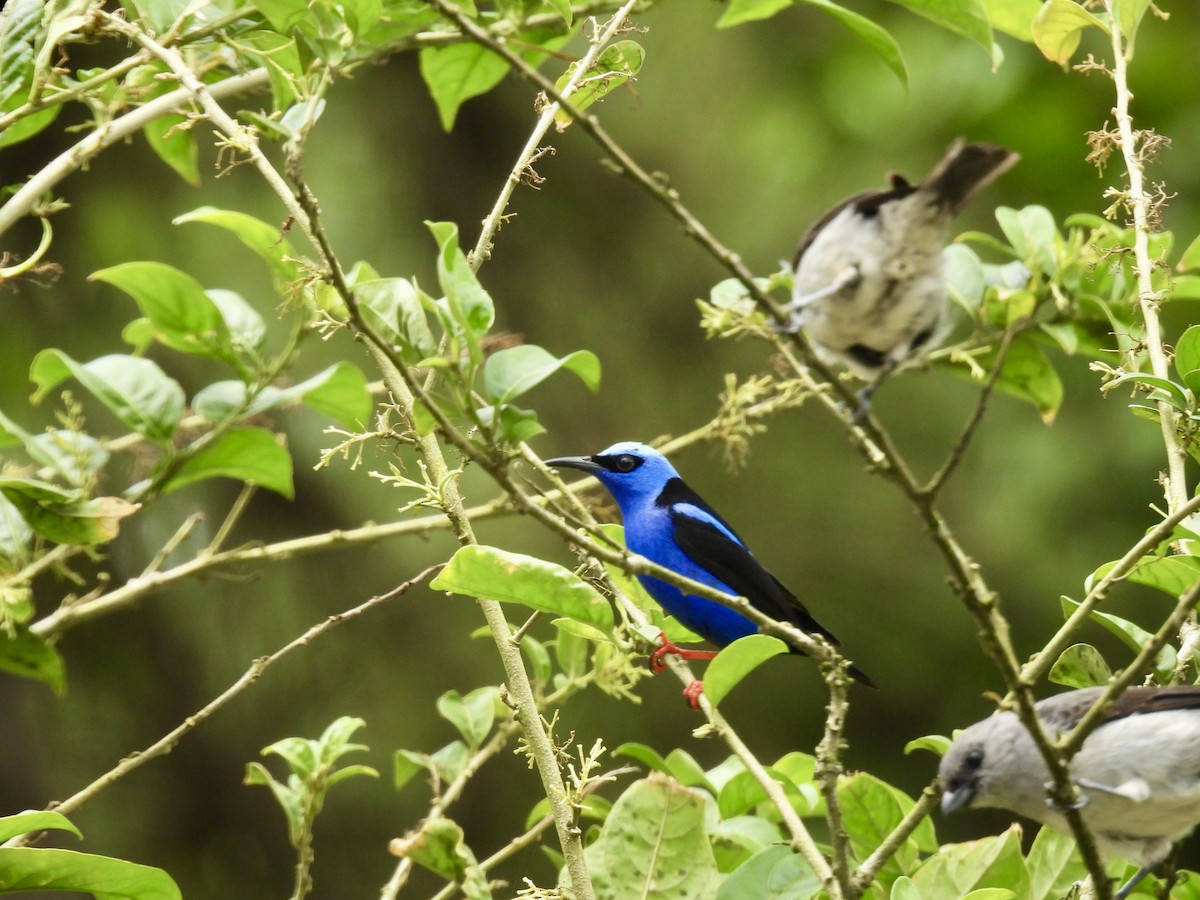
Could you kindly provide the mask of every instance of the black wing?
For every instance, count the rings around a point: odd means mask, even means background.
[[[740,595],[745,597],[758,609],[773,618],[791,623],[811,634],[821,635],[836,645],[838,639],[814,619],[796,597],[746,549],[739,539],[731,540],[729,534],[737,533],[701,498],[680,479],[672,479],[665,487],[656,502],[669,508],[676,542],[692,560]],[[714,525],[679,510],[678,504],[688,504],[703,510],[728,530],[727,534]]]

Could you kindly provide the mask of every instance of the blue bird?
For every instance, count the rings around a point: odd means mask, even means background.
[[[745,597],[756,609],[773,618],[839,645],[834,635],[816,621],[794,595],[754,557],[736,533],[709,504],[687,486],[667,458],[647,445],[622,441],[595,455],[549,459],[547,465],[581,470],[597,477],[617,502],[623,516],[627,548],[665,568],[729,594]],[[721,648],[760,629],[741,613],[716,602],[684,593],[679,588],[652,576],[636,575],[645,589],[667,612],[692,631]],[[662,670],[662,657],[669,654],[688,659],[712,659],[714,651],[681,650],[663,636],[650,661],[655,672]],[[697,680],[684,691],[694,709],[703,685]],[[870,679],[852,665],[849,673],[860,682],[871,685]]]

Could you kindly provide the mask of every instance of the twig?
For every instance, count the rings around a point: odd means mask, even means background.
[[[66,814],[73,812],[101,791],[152,759],[169,754],[180,740],[257,680],[265,670],[291,652],[307,645],[335,627],[403,594],[443,567],[442,563],[427,568],[389,592],[374,597],[344,612],[331,616],[271,654],[257,659],[230,687],[189,717],[184,722],[142,751],[131,754],[112,769],[67,799],[52,806],[54,810]],[[15,837],[2,846],[7,847],[23,846],[33,839],[33,833]]]
[[[1075,632],[1107,596],[1110,588],[1119,581],[1124,579],[1137,563],[1168,539],[1177,525],[1200,509],[1200,494],[1179,508],[1149,531],[1121,557],[1107,573],[1095,583],[1085,598],[1052,638],[1022,669],[1020,674],[1021,682],[1032,687],[1047,673],[1057,658],[1069,645]]]
[[[1146,331],[1145,342],[1154,375],[1167,380],[1170,376],[1168,356],[1164,346],[1158,312],[1161,296],[1154,288],[1152,280],[1155,263],[1150,257],[1149,242],[1151,201],[1145,190],[1143,166],[1144,160],[1140,157],[1130,109],[1131,94],[1128,83],[1128,48],[1122,28],[1121,17],[1114,8],[1113,0],[1104,0],[1104,6],[1109,15],[1111,44],[1114,60],[1111,74],[1116,90],[1116,105],[1113,110],[1120,138],[1119,143],[1129,181],[1129,188],[1126,198],[1133,212],[1135,273],[1138,287],[1138,301]],[[1167,479],[1164,487],[1169,511],[1180,508],[1188,499],[1185,465],[1186,454],[1178,435],[1175,410],[1167,403],[1160,400],[1157,405],[1167,461]]]
[[[1057,747],[1068,759],[1078,752],[1087,736],[1100,724],[1107,709],[1123,691],[1142,678],[1151,667],[1157,654],[1177,633],[1200,599],[1200,581],[1183,593],[1171,613],[1150,640],[1146,642],[1132,662],[1118,675],[1111,680],[1104,692],[1080,720],[1072,731],[1060,740]]]
[[[846,692],[848,680],[843,667],[823,666],[823,674],[830,693],[823,735],[816,748],[816,763],[815,776],[826,804],[826,817],[832,849],[831,858],[832,875],[843,897],[853,897],[849,858],[849,838],[843,821],[838,793],[838,782],[843,771],[840,756],[845,747],[844,728],[848,707]]]
[[[946,481],[961,461],[969,444],[981,421],[991,395],[998,381],[1015,335],[1014,329],[1010,328],[1004,331],[997,352],[997,357],[989,374],[981,389],[974,408],[957,441],[951,449],[941,467],[921,490],[925,494],[931,497],[936,496]]]
[[[154,99],[93,131],[40,170],[13,195],[0,209],[0,235],[33,209],[44,194],[73,172],[85,166],[87,162],[103,150],[130,137],[151,122],[192,102],[196,95],[191,89],[184,87]],[[268,81],[267,69],[260,68],[239,76],[234,76],[209,86],[206,90],[214,100],[229,97],[266,85]]]
[[[513,735],[521,730],[520,724],[513,718],[497,726],[497,731],[471,755],[453,780],[439,793],[423,818],[430,819],[443,816],[449,807],[458,800],[469,782],[485,764],[505,747]],[[570,680],[541,700],[543,707],[552,708],[560,705],[576,693],[588,686],[594,678],[594,673],[586,673]],[[398,864],[392,875],[381,891],[380,900],[395,900],[399,891],[407,881],[413,865],[411,858],[406,856]]]
[[[473,251],[469,254],[468,259],[473,269],[477,271],[482,262],[490,256],[493,238],[500,225],[505,210],[513,192],[523,179],[525,171],[538,152],[538,145],[555,120],[560,108],[558,102],[552,102],[544,109],[503,186],[491,211],[483,222],[480,234]],[[604,48],[624,25],[625,20],[640,0],[629,0],[610,18],[602,33],[593,39],[587,53],[577,63],[573,74],[561,91],[562,97],[569,97],[584,79]]]
[[[926,787],[910,811],[892,831],[861,864],[854,872],[851,880],[852,896],[860,896],[868,888],[880,871],[936,806],[940,796],[939,781],[936,777],[931,784]]]
[[[265,545],[239,548],[207,556],[200,556],[162,572],[152,571],[133,578],[118,588],[93,600],[62,607],[31,625],[30,630],[39,637],[48,638],[105,615],[125,609],[152,593],[170,585],[213,569],[242,564],[276,561],[325,550],[371,543],[387,538],[449,528],[449,522],[440,514],[380,525],[373,524],[347,530],[337,530]],[[469,509],[468,514],[476,518],[492,515],[507,505],[507,498],[498,499]]]

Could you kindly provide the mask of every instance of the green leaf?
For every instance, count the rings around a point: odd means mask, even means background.
[[[889,900],[925,900],[925,896],[907,876],[902,876],[895,881],[892,885],[891,892],[889,896]]]
[[[432,754],[430,760],[434,771],[444,784],[450,784],[464,769],[470,757],[470,750],[463,741],[457,740]]]
[[[927,750],[939,756],[944,756],[952,742],[950,738],[942,735],[926,735],[908,742],[903,750],[906,755],[916,750]]]
[[[614,804],[597,838],[585,851],[588,870],[592,878],[597,900],[627,900],[633,896],[647,900],[713,897],[719,877],[705,826],[705,800],[702,794],[656,772],[629,786]]]
[[[987,13],[981,0],[891,0],[940,26],[976,42],[991,56],[993,52],[993,41],[991,27]]]
[[[751,21],[756,21],[772,17],[779,12],[792,6],[794,0],[731,0],[717,23],[717,28],[725,28]]]
[[[480,868],[473,853],[465,843],[462,828],[447,818],[434,818],[425,821],[419,832],[393,841],[390,847],[392,853],[403,858],[408,858],[442,878],[457,883],[457,888],[470,900],[479,900],[491,897],[486,876]]]
[[[395,752],[393,760],[393,786],[398,790],[404,787],[418,772],[425,771],[430,768],[427,755],[401,749]]]
[[[603,50],[592,67],[579,82],[576,88],[569,97],[570,104],[578,111],[584,110],[600,100],[638,74],[643,64],[645,52],[641,45],[632,40],[622,40],[614,43]],[[578,63],[574,61],[557,80],[556,88],[561,92],[575,75]],[[554,117],[563,126],[571,123],[573,117],[567,111],[560,109]]]
[[[65,688],[65,664],[57,650],[43,639],[24,628],[17,628],[12,634],[0,628],[0,671],[42,682],[50,686],[56,695],[62,695]],[[5,841],[7,837],[0,837],[0,842]],[[6,820],[0,819],[0,827]]]
[[[226,477],[267,488],[289,499],[294,497],[292,460],[288,452],[270,431],[259,428],[241,428],[231,430],[204,444],[188,455],[163,486],[165,493],[206,478]]]
[[[778,826],[758,816],[740,816],[718,822],[715,828],[710,828],[714,854],[720,872],[727,874],[733,873],[758,852],[767,847],[779,844],[782,838]]]
[[[814,6],[827,12],[865,41],[874,50],[907,90],[909,85],[908,71],[899,47],[890,33],[870,19],[836,4],[830,0],[797,0],[808,5]],[[895,0],[907,4],[907,0]],[[987,47],[990,53],[990,39]]]
[[[179,127],[188,121],[185,117],[177,114],[167,114],[147,124],[143,129],[143,133],[152,150],[187,183],[194,187],[200,186],[200,177],[198,167],[198,150],[191,130]]]
[[[427,221],[426,225],[433,234],[439,248],[438,269],[439,284],[445,293],[452,317],[464,330],[474,350],[475,339],[487,332],[494,320],[494,308],[493,301],[481,285],[460,248],[457,226],[452,223]]]
[[[1076,850],[1076,845],[1073,837],[1045,826],[1038,831],[1025,861],[1030,879],[1030,900],[1055,900],[1067,894],[1072,884],[1086,876],[1087,870]]]
[[[656,751],[646,745],[633,742],[628,742],[620,745],[611,753],[615,757],[627,757],[639,762],[650,770],[669,774],[669,768],[664,758]]]
[[[1108,34],[1110,30],[1101,20],[1072,0],[1047,0],[1034,18],[1031,28],[1034,43],[1048,59],[1061,64],[1069,62],[1080,44],[1082,30],[1089,27],[1095,27]]]
[[[0,477],[0,492],[17,509],[28,526],[40,535],[57,543],[78,546],[85,546],[108,542],[117,537],[120,520],[136,512],[139,506],[118,497],[101,497],[88,500],[77,499],[77,492],[65,492],[44,483],[17,477]]]
[[[591,625],[569,618],[556,618],[551,621],[557,630],[567,632],[575,636],[591,642],[599,642],[612,643],[611,636]]]
[[[38,387],[33,399],[38,402],[52,389],[67,378],[73,376],[117,416],[124,425],[147,438],[160,443],[169,442],[182,418],[185,396],[182,387],[162,371],[156,363],[148,359],[116,354],[102,357],[82,365],[58,349],[47,349],[38,353],[31,366],[30,377]]]
[[[1177,266],[1178,270],[1187,272],[1191,270],[1200,269],[1200,235],[1198,235],[1189,245],[1185,250]]]
[[[486,738],[492,726],[495,715],[495,707],[498,697],[498,688],[487,686],[475,690],[464,697],[454,690],[449,691],[440,696],[437,701],[437,711],[458,729],[468,745],[473,750],[478,748]]]
[[[366,280],[355,284],[354,290],[363,317],[372,331],[383,341],[398,348],[406,360],[414,363],[438,353],[437,343],[430,329],[419,290],[408,280],[396,278]]]
[[[509,68],[509,64],[501,57],[476,42],[465,42],[443,47],[426,47],[419,52],[420,72],[437,107],[441,123],[445,131],[451,132],[459,109],[464,102],[489,91],[501,81]]]
[[[1195,325],[1188,328],[1180,337],[1176,343],[1175,350],[1174,364],[1177,372],[1183,377],[1188,386],[1195,393],[1200,393],[1189,380],[1200,367],[1200,325]]]
[[[205,206],[176,217],[172,224],[182,224],[196,222],[208,224],[228,231],[266,262],[271,272],[276,289],[282,292],[291,284],[301,278],[302,272],[294,250],[284,235],[281,227],[271,225],[245,213]]]
[[[339,362],[306,380],[285,388],[270,386],[264,388],[247,404],[248,385],[240,381],[232,380],[214,383],[201,390],[193,400],[194,409],[210,421],[220,421],[236,409],[243,408],[242,418],[257,415],[270,409],[303,403],[351,428],[360,426],[369,419],[373,404],[365,376],[356,366],[346,362]]]
[[[235,292],[221,289],[209,289],[205,293],[218,309],[230,335],[232,347],[256,357],[264,348],[266,336],[266,326],[260,314],[240,295]]]
[[[688,753],[682,749],[676,748],[671,751],[666,758],[666,773],[683,785],[689,787],[701,787],[715,794],[715,788],[709,781],[705,772],[696,760]]]
[[[0,848],[0,884],[6,892],[58,890],[92,893],[104,900],[180,900],[181,894],[176,884],[165,871],[123,860],[66,850],[31,848]]]
[[[307,17],[309,8],[308,0],[253,0],[253,6],[265,15],[275,30],[284,33],[289,31]]]
[[[1163,591],[1173,597],[1179,597],[1200,579],[1200,558],[1178,555],[1165,557],[1150,556],[1144,557],[1130,569],[1126,576],[1127,580]],[[1117,564],[1114,562],[1101,565],[1090,577],[1088,581],[1089,586],[1105,576]]]
[[[547,5],[561,16],[569,27],[573,23],[573,11],[570,0],[546,0]]]
[[[1038,205],[1029,205],[1018,210],[1002,206],[996,209],[995,216],[1003,232],[1020,259],[1036,263],[1042,271],[1053,271],[1055,266],[1055,247],[1060,238],[1053,214],[1045,207]]]
[[[963,897],[974,890],[997,888],[1012,891],[1019,897],[1029,896],[1029,877],[1021,851],[1021,827],[1014,825],[1001,835],[959,844],[950,844],[942,846],[935,857],[925,863],[912,877],[914,884],[927,896],[933,898],[946,896]]]
[[[574,573],[562,566],[533,557],[481,545],[468,545],[459,549],[444,569],[429,585],[433,589],[485,599],[516,603],[545,612],[577,619],[610,634],[613,627],[612,607],[593,588]]]
[[[1022,335],[1012,341],[996,386],[998,390],[1031,403],[1035,406],[1044,422],[1051,424],[1055,418],[1063,400],[1063,387],[1060,378],[1043,351],[1029,337]],[[938,366],[956,375],[976,382],[974,371],[961,362],[938,363]],[[977,363],[984,371],[990,371],[996,360],[996,349],[975,358]]]
[[[1107,684],[1112,676],[1112,671],[1097,649],[1087,644],[1080,643],[1068,647],[1059,657],[1051,668],[1048,677],[1051,682],[1075,688],[1091,687]]]
[[[577,351],[562,357],[555,357],[539,346],[525,344],[495,352],[488,357],[483,374],[483,389],[486,397],[497,404],[506,403],[522,395],[562,368],[575,373],[591,391],[595,392],[599,389],[600,364],[596,355],[588,351]]]
[[[13,0],[4,8],[4,17],[0,23],[0,109],[7,111],[20,103],[28,93],[33,74],[35,47],[43,30],[43,17],[46,10],[42,0]]]
[[[59,830],[68,831],[82,839],[82,833],[62,814],[51,811],[33,811],[0,817],[0,843],[5,842],[16,836],[46,830]]]
[[[1096,611],[1092,611],[1089,617],[1120,639],[1136,654],[1153,638],[1152,634],[1129,621],[1111,614]],[[1173,647],[1167,644],[1159,653],[1155,661],[1155,671],[1163,675],[1170,675],[1174,671],[1177,655]],[[1064,596],[1060,598],[1064,618],[1068,618],[1080,604]]]
[[[44,109],[23,118],[0,131],[0,149],[15,144],[33,137],[46,128],[55,120],[65,104],[59,104]],[[34,0],[39,3],[43,0]]]
[[[1042,0],[983,0],[983,5],[993,28],[1025,42],[1032,42],[1032,21],[1042,5]]]
[[[794,852],[787,846],[769,846],[757,852],[722,883],[716,895],[717,900],[809,900],[820,895],[822,884],[802,855]]]
[[[860,772],[843,779],[838,787],[838,798],[842,808],[843,820],[853,848],[860,858],[864,858],[882,842],[914,805],[913,801],[869,773]],[[910,836],[879,873],[885,884],[902,875],[912,875],[918,864],[919,848],[915,834]],[[922,828],[929,824],[927,819]]]
[[[713,705],[719,704],[734,686],[765,661],[775,656],[789,652],[788,644],[778,638],[763,634],[754,634],[739,639],[723,648],[706,669],[704,680],[704,693]]]
[[[1112,0],[1113,11],[1127,40],[1131,43],[1142,18],[1149,7],[1150,0]]]
[[[1188,398],[1183,388],[1168,379],[1142,372],[1131,372],[1113,379],[1104,385],[1106,391],[1128,383],[1145,385],[1153,389],[1157,392],[1162,392],[1161,399],[1181,411],[1186,411],[1189,407]],[[1159,396],[1152,395],[1152,399],[1159,399]]]
[[[158,262],[129,262],[93,273],[91,279],[113,284],[133,297],[142,313],[154,326],[159,340],[173,349],[218,359],[231,359],[232,353],[228,329],[218,307],[191,276],[173,267]]]

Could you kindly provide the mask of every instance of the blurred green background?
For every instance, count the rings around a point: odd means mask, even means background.
[[[1085,162],[1085,134],[1111,120],[1112,86],[1103,76],[1064,72],[1022,43],[999,35],[1005,59],[995,74],[982,49],[884,1],[854,5],[896,35],[912,72],[908,93],[860,39],[804,4],[767,22],[716,31],[723,5],[675,0],[636,16],[647,61],[637,82],[598,108],[606,127],[647,169],[663,171],[694,213],[762,275],[775,271],[809,223],[840,197],[881,183],[891,169],[919,178],[957,135],[1014,147],[1024,160],[974,202],[957,227],[995,232],[993,207],[1045,204],[1057,217],[1104,210],[1105,179]],[[394,749],[436,750],[456,735],[432,710],[438,694],[498,682],[502,670],[488,642],[467,640],[483,620],[472,604],[421,588],[290,656],[173,751],[96,798],[73,817],[87,838],[79,847],[167,868],[189,897],[284,897],[293,877],[283,818],[266,790],[241,786],[245,762],[285,735],[315,736],[338,715],[359,715],[381,782],[353,779],[334,792],[316,828],[315,898],[373,896],[394,867],[384,848],[424,813],[428,791],[416,780],[398,794],[387,783]],[[716,448],[694,447],[675,461],[687,480],[730,520],[759,556],[836,634],[882,689],[854,691],[847,760],[915,794],[934,776],[934,757],[902,754],[907,740],[960,727],[984,715],[1001,683],[978,649],[973,621],[947,587],[945,569],[905,502],[848,447],[838,425],[814,406],[773,420],[739,475],[726,472]],[[601,356],[605,379],[596,397],[568,376],[551,380],[529,397],[549,431],[533,444],[545,456],[596,452],[614,441],[683,434],[711,418],[727,371],[746,377],[770,366],[764,345],[704,340],[694,301],[727,275],[644,192],[604,167],[594,144],[575,127],[550,139],[557,152],[536,164],[545,184],[519,190],[481,278],[497,303],[498,325],[559,354],[586,347]],[[318,621],[391,587],[453,551],[446,533],[428,540],[388,542],[209,577],[150,596],[139,608],[69,631],[59,645],[68,663],[68,692],[59,700],[41,685],[0,675],[0,812],[39,807],[67,796],[198,709],[260,657]],[[1079,596],[1087,573],[1124,552],[1154,522],[1163,454],[1157,427],[1130,416],[1122,397],[1101,398],[1084,359],[1057,358],[1067,397],[1057,422],[1044,426],[1031,406],[998,396],[944,499],[944,513],[1002,598],[1021,653],[1034,652],[1060,623],[1059,595]],[[434,246],[422,220],[454,220],[470,246],[534,121],[533,90],[515,78],[463,107],[454,133],[444,134],[410,53],[337,84],[311,142],[305,168],[341,257],[434,287]],[[29,363],[40,348],[55,345],[80,360],[124,350],[119,329],[137,313],[130,299],[87,274],[130,259],[170,261],[210,287],[237,289],[269,315],[278,305],[259,261],[218,231],[170,224],[173,217],[207,203],[282,222],[285,214],[248,166],[218,176],[211,141],[204,141],[201,190],[182,184],[139,140],[111,150],[60,187],[71,209],[55,218],[60,279],[1,297],[0,409],[30,427],[51,421],[50,404],[27,410]],[[1184,243],[1200,230],[1195,12],[1167,2],[1176,19],[1144,23],[1132,72],[1136,120],[1175,141],[1150,172],[1175,195],[1163,222]],[[315,412],[288,413],[298,488],[292,504],[261,491],[232,542],[277,540],[394,518],[407,497],[366,474],[389,459],[313,472],[320,450],[336,441]],[[823,689],[811,663],[785,658],[761,668],[723,707],[761,759],[812,748],[821,733]],[[628,740],[689,751],[707,767],[727,755],[723,745],[692,739],[699,719],[687,710],[673,678],[645,682],[640,706],[586,693],[563,710],[561,733],[613,748]],[[913,372],[883,387],[874,408],[919,473],[931,473],[958,434],[978,389],[944,375]],[[189,513],[211,514],[180,554],[203,545],[237,488],[211,480],[181,491],[127,522],[108,559],[92,564],[116,582],[136,575]],[[487,769],[452,813],[482,857],[518,830],[539,788],[523,761],[506,754]],[[479,524],[481,540],[569,563],[567,548],[533,523],[512,517]],[[56,127],[4,154],[6,183],[34,172],[72,139]],[[1126,586],[1108,608],[1153,629],[1167,600]],[[341,357],[371,368],[361,349],[342,335],[307,345],[304,376]],[[205,362],[151,351],[191,392],[219,376]],[[998,831],[1008,817],[978,813],[936,827],[947,838]],[[552,882],[552,866],[530,855],[497,874]],[[39,582],[39,611],[47,613],[72,586],[49,577]],[[1190,303],[1166,309],[1170,337],[1196,318]],[[1129,656],[1097,628],[1088,634],[1117,666]],[[468,501],[493,496],[486,478],[468,471]],[[8,247],[29,252],[35,223],[25,222]],[[95,432],[116,426],[89,407]]]

